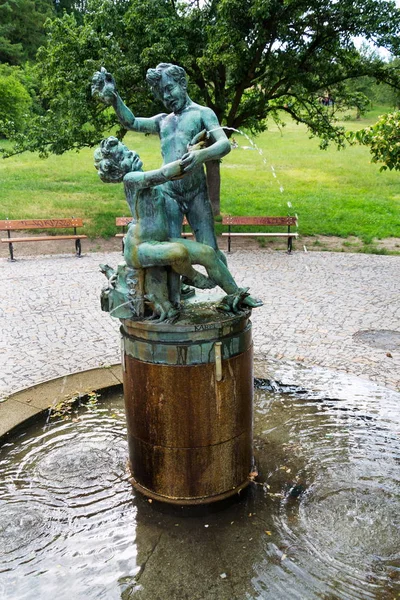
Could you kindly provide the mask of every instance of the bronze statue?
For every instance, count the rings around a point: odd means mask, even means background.
[[[146,172],[142,171],[142,163],[138,155],[130,150],[113,136],[102,141],[101,146],[95,153],[95,165],[103,182],[123,182],[127,201],[134,219],[129,226],[125,239],[124,256],[129,271],[119,269],[123,279],[130,276],[130,280],[140,284],[142,296],[153,309],[153,316],[161,320],[173,320],[179,313],[179,305],[171,295],[166,267],[183,277],[185,283],[201,289],[208,289],[219,285],[227,294],[220,308],[224,310],[240,310],[240,307],[257,307],[263,303],[250,297],[245,290],[239,288],[225,264],[210,246],[194,241],[170,237],[169,233],[165,194],[165,184],[185,175],[184,160],[175,161],[155,170]],[[134,295],[139,302],[140,291],[131,292],[128,300],[122,291],[127,289],[126,282],[121,282],[111,269],[103,266],[103,270],[108,277],[116,292],[110,296],[113,300],[108,310],[120,318],[128,318],[120,305],[126,303],[131,311]],[[193,268],[193,264],[200,264],[206,269],[208,277]],[[145,279],[137,277],[141,269],[146,271]],[[144,317],[144,308],[141,314],[134,310],[137,317]],[[124,303],[115,299],[117,292]]]

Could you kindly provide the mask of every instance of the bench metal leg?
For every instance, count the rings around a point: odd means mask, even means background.
[[[13,249],[13,244],[11,242],[7,245],[9,245],[9,252],[10,256],[9,261],[14,262],[16,262],[16,259],[14,258]]]
[[[10,256],[9,260],[12,262],[14,262],[16,261],[14,257],[13,249],[13,245],[11,241],[8,244],[9,248],[9,252]],[[11,238],[10,230],[7,231],[8,237],[10,240]]]
[[[289,235],[288,237],[288,251],[287,249],[288,254],[291,254],[292,250],[292,237]],[[290,224],[288,227],[288,235],[289,233],[290,235]]]
[[[75,242],[76,255],[77,257],[81,257],[81,243],[80,239],[76,239]]]
[[[124,244],[124,242],[126,230],[127,229],[124,225],[123,227],[123,232],[124,236],[123,236],[121,241],[122,245],[122,255],[124,255],[125,242]]]

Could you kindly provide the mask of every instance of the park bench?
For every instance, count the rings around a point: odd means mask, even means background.
[[[114,237],[121,238],[122,238],[122,254],[124,250],[124,244],[123,239],[126,233],[127,229],[127,227],[132,220],[133,218],[132,216],[128,217],[116,217],[115,223],[117,227],[122,227],[122,232],[117,233]]]
[[[124,250],[124,244],[123,239],[127,231],[127,227],[134,217],[131,216],[129,217],[116,217],[115,223],[117,227],[122,227],[123,231],[114,236],[118,238],[122,238],[122,253]],[[183,224],[182,233],[182,237],[186,237],[194,235],[193,233],[186,230],[186,227],[188,227],[188,223],[186,217],[184,217]]]
[[[0,220],[0,231],[7,231],[7,238],[1,238],[1,243],[8,243],[9,246],[10,260],[14,261],[14,255],[13,244],[21,242],[36,242],[60,240],[75,240],[75,246],[76,256],[81,257],[81,240],[88,237],[82,234],[77,234],[77,228],[83,226],[82,219],[71,217],[73,218],[53,219],[34,219],[12,220]],[[11,233],[18,230],[63,229],[73,228],[74,234],[40,236],[18,237],[12,237]]]
[[[298,237],[298,233],[290,231],[292,226],[297,226],[297,216],[266,216],[262,217],[256,216],[229,216],[222,216],[222,225],[228,226],[228,231],[222,233],[222,237],[228,237],[228,252],[231,252],[231,238],[236,237],[272,237],[287,238],[287,243],[288,253],[292,252],[292,239]],[[233,232],[231,228],[238,226],[264,226],[273,227],[278,226],[287,228],[287,232],[265,232],[255,231],[239,232]]]

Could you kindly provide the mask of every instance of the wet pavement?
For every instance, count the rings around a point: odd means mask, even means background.
[[[400,389],[400,351],[396,336],[400,331],[400,256],[388,256],[295,251],[290,257],[286,252],[263,249],[234,251],[228,257],[230,268],[240,286],[250,286],[252,294],[264,300],[264,306],[252,312],[255,358],[262,360],[294,361],[307,366],[317,365],[356,375],[395,389]],[[70,255],[50,255],[21,258],[13,264],[0,258],[0,399],[16,391],[49,379],[84,370],[117,363],[120,359],[119,322],[100,310],[99,293],[105,280],[98,268],[99,262],[115,266],[121,259],[120,252],[87,254],[80,259]],[[374,331],[388,342],[382,344],[368,344],[368,337],[359,333]]]

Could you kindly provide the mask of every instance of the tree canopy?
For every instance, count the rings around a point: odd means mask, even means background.
[[[25,114],[29,109],[32,103],[32,100],[25,86],[13,75],[5,76],[0,73],[0,87],[1,91],[0,108],[0,121],[8,118],[13,122],[18,129],[23,129],[24,119]]]
[[[0,0],[0,63],[8,63],[12,65],[20,64],[27,60],[33,60],[39,47],[46,42],[44,27],[44,23],[48,17],[54,16],[54,8],[52,0]]]
[[[49,152],[61,153],[66,150],[96,144],[117,121],[113,112],[93,100],[90,95],[90,82],[93,72],[104,66],[115,75],[120,94],[136,114],[145,116],[164,110],[151,95],[145,83],[146,70],[160,62],[174,62],[184,67],[189,75],[189,93],[193,99],[213,108],[222,124],[235,128],[246,128],[255,132],[265,130],[269,116],[279,121],[282,110],[296,121],[306,124],[311,134],[321,137],[322,146],[332,140],[341,145],[346,137],[335,121],[337,110],[362,102],[362,94],[353,92],[348,82],[363,75],[396,88],[400,87],[399,71],[381,58],[356,49],[354,38],[361,37],[398,55],[400,46],[400,12],[392,1],[380,0],[242,0],[213,0],[180,2],[172,0],[88,0],[80,23],[72,12],[47,23],[47,44],[39,50],[37,69],[43,113],[32,116],[27,130],[22,135],[6,124],[3,129],[16,142],[11,154],[29,149],[45,155]],[[335,101],[329,111],[320,99],[327,94]]]

